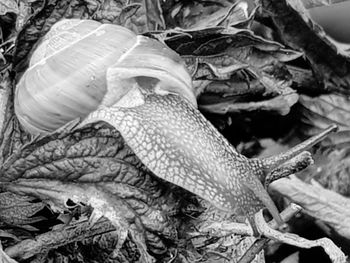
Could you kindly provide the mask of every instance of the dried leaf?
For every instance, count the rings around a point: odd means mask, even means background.
[[[206,56],[215,55],[223,53],[229,48],[234,49],[245,47],[248,45],[252,45],[260,51],[272,52],[281,50],[283,53],[284,46],[277,42],[265,39],[254,34],[251,30],[245,29],[240,29],[231,27],[227,28],[219,27],[213,27],[208,29],[196,30],[189,30],[177,29],[176,31],[172,30],[165,31],[161,33],[154,33],[153,35],[162,41],[166,42],[172,48],[182,55],[189,55]],[[285,53],[289,55],[291,60],[301,56],[301,53],[290,50],[287,49]]]
[[[303,112],[305,116],[304,122],[309,125],[320,129],[324,129],[332,123],[336,123],[342,130],[350,128],[350,100],[345,96],[338,95],[334,94],[328,94],[315,97],[310,97],[306,95],[300,95],[300,103],[303,107]]]
[[[0,16],[6,15],[8,13],[12,13],[17,15],[19,12],[18,6],[15,0],[2,0],[0,3]]]
[[[313,70],[318,81],[323,85],[318,88],[325,90],[329,90],[346,94],[350,94],[349,85],[350,87],[350,63],[349,58],[346,53],[336,47],[321,28],[312,21],[307,10],[303,6],[300,0],[285,0],[281,1],[263,0],[262,5],[266,14],[270,15],[279,31],[280,36],[285,43],[295,49],[302,51],[311,64]]]
[[[4,193],[0,193],[0,221],[1,221],[7,224],[15,226],[19,226],[34,223],[42,220],[46,218],[40,217],[35,217],[34,215],[46,206],[44,203],[36,201],[31,197],[27,196],[22,196],[16,195],[12,193],[6,192],[2,192]]]
[[[340,148],[349,147],[350,145],[350,107],[349,99],[345,96],[333,94],[328,94],[312,98],[306,95],[300,95],[300,102],[301,122],[306,126],[302,131],[305,135],[310,136],[315,134],[332,124],[336,123],[339,127],[339,132],[330,135],[326,140],[322,142],[322,145]]]
[[[246,103],[241,102],[229,101],[199,105],[199,109],[204,112],[208,112],[223,115],[230,113],[240,113],[249,112],[266,111],[282,115],[286,115],[290,112],[290,108],[298,101],[298,96],[292,89],[290,94],[282,95],[275,97],[271,99],[257,102],[244,102]]]
[[[282,62],[290,61],[299,57],[301,53],[285,49],[277,42],[269,41],[255,35],[249,30],[239,30],[230,28],[230,30],[217,29],[213,32],[209,30],[195,31],[186,31],[191,37],[180,33],[177,37],[173,36],[169,39],[165,38],[166,42],[178,52],[182,53],[184,59],[191,74],[195,80],[194,84],[197,96],[202,95],[199,100],[201,110],[212,113],[221,114],[250,111],[269,111],[284,115],[290,111],[290,107],[297,102],[298,96],[295,91],[290,88],[292,81],[291,76]],[[216,98],[209,95],[213,94],[218,95]]]
[[[277,62],[286,62],[296,59],[302,55],[300,53],[285,49],[276,42],[268,41],[255,35],[251,31],[245,30],[239,30],[235,31],[231,30],[231,32],[223,33],[219,35],[205,35],[205,31],[197,40],[196,36],[187,37],[185,36],[167,41],[167,43],[183,56],[191,72],[195,79],[206,77],[210,79],[214,79],[213,72],[206,73],[206,75],[202,72],[204,65],[212,65],[213,67],[227,69],[234,66],[231,71],[225,70],[225,74],[244,68],[251,68],[252,73],[259,69],[264,70],[264,67],[275,64],[278,66]],[[198,32],[197,30],[194,34],[195,36]],[[202,43],[204,38],[206,42]],[[218,78],[221,76],[215,76]]]
[[[336,193],[326,189],[319,185],[316,181],[312,181],[311,184],[307,184],[293,176],[294,177],[280,179],[274,182],[270,185],[272,189],[287,197],[293,202],[302,206],[306,213],[324,222],[335,230],[338,234],[350,240],[350,222],[348,219],[350,215],[350,200]]]
[[[102,263],[107,262],[136,262],[139,260],[140,256],[135,248],[135,246],[130,240],[126,241],[121,251],[117,256],[113,253],[116,244],[118,240],[118,236],[116,230],[111,232],[93,236],[95,237],[86,238],[80,242],[67,246],[58,250],[54,251],[56,253],[50,253],[52,258],[57,258],[59,254],[69,255],[71,259],[73,255],[76,259],[80,258],[90,262],[92,261]],[[61,253],[64,251],[66,253]]]
[[[328,94],[312,98],[303,94],[300,98],[300,104],[299,109],[301,116],[301,121],[303,124],[304,128],[299,130],[305,135],[310,137],[331,124],[337,123],[339,128],[338,132],[329,135],[325,140],[321,142],[321,147],[316,153],[314,157],[318,164],[317,166],[311,167],[301,174],[304,179],[308,181],[312,179],[316,179],[325,187],[329,189],[348,196],[350,195],[349,169],[350,129],[349,123],[350,119],[350,114],[349,99],[345,96],[333,94]]]
[[[173,19],[176,18],[176,26],[184,29],[193,30],[200,30],[219,26],[224,27],[234,26],[247,24],[254,16],[255,10],[249,12],[248,8],[248,4],[245,2],[240,2],[232,3],[229,1],[224,1],[208,3],[204,1],[195,1],[197,2],[187,4],[185,3],[176,11],[176,15],[173,15]],[[177,8],[176,6],[173,8]]]
[[[13,83],[11,79],[8,71],[0,73],[0,136],[0,163],[3,163],[4,161],[12,152],[15,149],[25,141],[29,137],[26,135],[22,136],[22,134],[18,128],[18,124],[14,117],[14,111],[12,98],[13,94]]]
[[[316,180],[324,187],[328,189],[336,192],[345,196],[350,197],[350,179],[349,175],[350,171],[350,152],[349,147],[342,149],[322,152],[315,155],[315,159],[317,160],[317,166],[311,167],[301,173],[301,177],[308,181],[312,179]],[[349,133],[346,140],[350,140],[348,139]]]
[[[207,230],[212,226],[216,231],[218,226],[225,225],[225,223],[230,223],[234,224],[238,222],[244,222],[244,219],[238,215],[231,215],[231,214],[217,209],[204,200],[200,200],[201,207],[204,207],[204,212],[196,217],[191,217],[188,224],[190,240],[191,245],[195,249],[187,250],[183,257],[188,261],[202,261],[210,263],[218,262],[223,263],[230,261],[232,258],[239,259],[242,257],[253,244],[256,238],[251,236],[242,236],[231,233],[232,228],[226,232],[222,231],[222,234],[216,235],[215,231]],[[252,262],[259,263],[264,262],[264,255],[263,251],[260,251]],[[244,227],[250,228],[246,224]],[[210,233],[208,238],[208,232]]]
[[[211,99],[209,104],[205,98],[200,98],[201,109],[213,113],[224,114],[230,112],[269,110],[282,114],[287,114],[292,106],[297,100],[298,96],[290,87],[292,82],[288,71],[281,62],[293,60],[299,57],[301,53],[286,49],[279,43],[267,40],[255,35],[252,31],[244,29],[226,28],[211,28],[200,30],[166,31],[162,34],[156,35],[161,41],[165,41],[168,45],[182,55],[193,78],[197,96],[215,89],[219,94],[222,90],[217,103]],[[254,96],[254,80],[250,80],[248,76],[255,78],[264,88],[258,88],[260,97]],[[241,94],[238,101],[243,98],[249,104],[241,104],[233,105],[237,100],[237,94]],[[235,91],[236,87],[242,84],[246,86],[245,90],[246,94],[241,90]],[[223,101],[222,97],[227,97],[236,95],[231,102],[227,99]],[[238,78],[233,78],[238,74],[242,76]],[[223,88],[216,88],[219,84]],[[255,102],[251,103],[252,97]]]
[[[9,158],[1,168],[2,179],[9,182],[5,188],[15,193],[30,195],[46,200],[55,208],[61,211],[65,209],[68,200],[78,203],[88,204],[94,207],[94,214],[91,220],[96,221],[102,216],[108,217],[120,232],[120,246],[129,232],[139,249],[145,261],[150,259],[146,252],[144,238],[150,246],[150,250],[166,252],[160,249],[165,247],[162,239],[176,240],[176,230],[166,214],[166,209],[172,209],[172,199],[161,193],[161,186],[147,171],[125,143],[117,131],[103,124],[95,124],[74,131],[58,132],[25,145],[20,151]]]

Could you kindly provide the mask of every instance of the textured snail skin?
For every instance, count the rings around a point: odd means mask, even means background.
[[[138,97],[138,102],[136,106],[124,105],[118,108],[118,104],[110,107],[101,107],[88,117],[89,121],[100,120],[106,121],[118,129],[127,143],[144,164],[158,177],[184,188],[208,201],[218,208],[232,213],[245,214],[254,227],[253,215],[262,208],[266,206],[277,222],[282,223],[277,208],[258,179],[257,173],[260,173],[262,168],[256,160],[250,160],[236,152],[226,139],[206,120],[200,112],[179,96],[171,94],[161,96],[157,94],[142,94],[142,90],[138,90],[129,96]]]
[[[337,129],[336,125],[330,126],[329,128],[287,151],[278,155],[262,159],[249,159],[238,153],[234,148],[194,106],[177,94],[159,94],[156,89],[145,89],[141,86],[135,85],[123,99],[115,103],[106,105],[105,101],[113,101],[113,93],[107,92],[105,99],[97,110],[89,115],[86,121],[90,122],[102,120],[112,125],[120,132],[127,143],[144,164],[157,176],[165,180],[181,187],[201,197],[220,209],[235,214],[244,214],[250,222],[256,235],[259,235],[253,215],[265,206],[279,225],[283,223],[276,206],[258,178],[264,179],[266,172],[297,155],[321,140],[331,132]],[[113,70],[109,70],[108,75]]]

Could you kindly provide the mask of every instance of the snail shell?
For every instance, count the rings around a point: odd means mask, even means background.
[[[191,79],[179,55],[158,41],[142,36],[137,36],[131,31],[123,27],[109,24],[104,24],[91,20],[72,20],[63,20],[55,24],[44,38],[31,57],[29,68],[22,77],[17,85],[15,97],[15,112],[20,122],[26,130],[34,134],[50,132],[79,117],[83,119],[90,113],[97,109],[104,97],[107,90],[106,77],[106,71],[111,65],[120,70],[120,77],[117,83],[113,83],[118,88],[113,92],[117,100],[127,93],[132,85],[147,78],[162,89],[155,92],[163,93],[177,93],[189,101],[192,105],[196,106],[196,99],[192,90]]]

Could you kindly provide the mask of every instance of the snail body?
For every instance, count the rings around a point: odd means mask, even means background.
[[[208,201],[220,209],[234,213],[244,213],[254,227],[253,215],[265,206],[277,222],[282,224],[278,210],[258,178],[262,178],[265,172],[304,150],[305,145],[278,156],[266,159],[249,159],[237,153],[234,148],[197,109],[196,99],[191,87],[191,78],[178,54],[155,40],[136,35],[127,29],[113,25],[102,25],[96,21],[78,20],[63,20],[54,26],[33,55],[30,67],[18,83],[15,98],[15,110],[20,123],[31,133],[43,133],[52,131],[78,117],[83,118],[87,122],[102,120],[114,126],[139,158],[156,176],[186,189]],[[50,46],[60,41],[60,37],[65,40],[58,44],[58,50]]]

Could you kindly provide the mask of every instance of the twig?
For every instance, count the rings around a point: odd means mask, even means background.
[[[260,252],[266,245],[269,240],[268,238],[263,238],[256,240],[253,245],[249,248],[239,260],[238,263],[249,263],[254,259],[256,255],[260,253]],[[284,222],[288,221],[293,217],[301,210],[300,206],[294,204],[290,204],[285,210],[281,212],[281,216]],[[278,225],[275,220],[273,220],[269,222],[269,226],[274,229],[278,228]]]
[[[306,239],[294,234],[290,233],[283,233],[275,230],[268,225],[265,220],[263,216],[262,211],[259,211],[255,216],[255,220],[257,228],[262,235],[270,239],[276,240],[283,243],[303,248],[322,247],[332,261],[334,263],[346,263],[346,257],[339,247],[336,246],[330,239],[326,238],[322,238],[314,240],[310,240]]]
[[[59,230],[52,231],[36,236],[35,239],[27,239],[20,242],[12,246],[5,249],[6,254],[12,258],[20,260],[26,259],[31,257],[37,254],[42,253],[55,248],[65,245],[69,243],[80,241],[85,239],[96,235],[100,235],[115,230],[115,228],[108,219],[103,219],[95,223],[92,227],[88,220],[72,225],[66,226]]]

